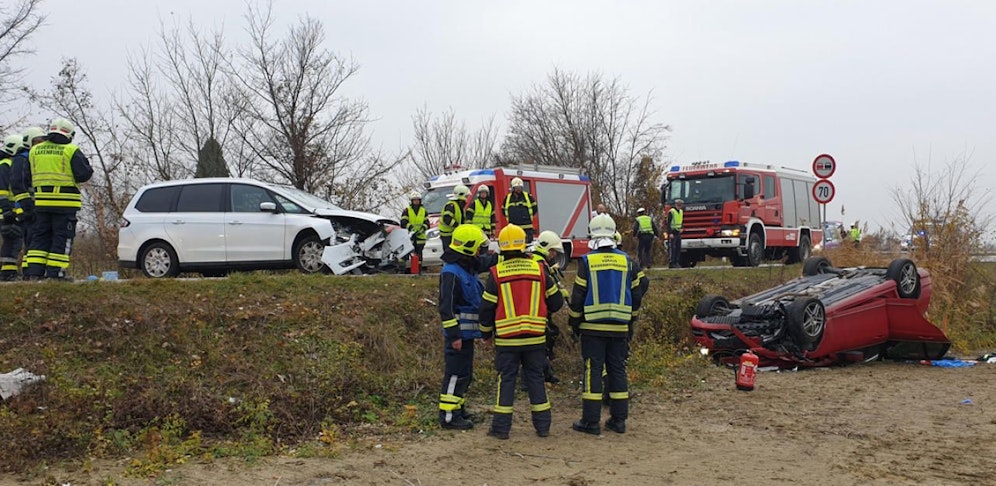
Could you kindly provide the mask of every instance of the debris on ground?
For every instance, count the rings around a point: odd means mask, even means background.
[[[8,373],[0,374],[0,397],[4,400],[17,395],[26,387],[32,384],[40,382],[47,378],[43,375],[36,375],[22,368],[18,368]]]

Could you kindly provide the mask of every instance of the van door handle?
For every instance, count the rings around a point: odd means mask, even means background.
[[[180,225],[185,224],[185,221],[183,220],[178,220],[180,219],[172,221],[174,222],[171,223],[175,225]]]
[[[234,225],[240,225],[244,224],[240,221],[229,221],[229,223],[227,224]]]

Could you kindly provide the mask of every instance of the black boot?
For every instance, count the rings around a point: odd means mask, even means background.
[[[601,428],[598,422],[587,422],[580,420],[574,422],[572,426],[573,430],[590,434],[595,435],[601,435]]]
[[[620,434],[624,434],[626,430],[625,420],[613,418],[610,418],[605,424],[606,428]]]

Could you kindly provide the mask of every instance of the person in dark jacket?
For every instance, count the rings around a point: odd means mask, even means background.
[[[534,232],[533,218],[538,214],[538,206],[534,197],[528,192],[524,190],[524,181],[518,177],[514,177],[511,182],[511,190],[506,196],[502,209],[504,215],[508,224],[514,224],[522,228],[526,234],[526,243],[532,243]]]
[[[0,280],[9,280],[16,279],[18,271],[17,261],[20,259],[20,270],[27,270],[27,258],[19,259],[22,250],[27,248],[31,235],[31,227],[23,219],[23,207],[31,202],[26,200],[32,198],[33,189],[26,186],[24,176],[30,172],[29,159],[30,148],[46,140],[46,132],[39,127],[30,127],[24,131],[20,150],[12,157],[9,173],[6,179],[11,193],[12,214],[5,212],[4,222],[0,229],[0,233],[5,234],[3,246],[0,250],[0,258],[3,262],[0,272]]]
[[[617,433],[625,433],[629,409],[628,383],[626,369],[629,347],[646,285],[646,278],[626,254],[615,248],[615,223],[608,215],[599,215],[589,222],[589,232],[594,250],[578,260],[577,274],[570,301],[569,324],[573,334],[581,339],[581,350],[585,370],[582,379],[582,418],[573,424],[573,430],[596,435],[601,433],[600,421],[603,389],[602,372],[604,368],[607,373],[607,385],[610,401],[610,417],[605,427]]]
[[[480,327],[485,344],[493,338],[495,349],[495,367],[499,375],[498,392],[491,426],[487,435],[507,440],[511,429],[516,377],[521,365],[528,390],[533,427],[540,437],[548,437],[552,420],[551,405],[546,394],[543,372],[546,363],[545,342],[547,312],[556,312],[563,304],[563,297],[555,282],[542,265],[526,254],[525,230],[511,223],[501,230],[498,239],[503,259],[489,270],[480,309]]]
[[[471,224],[462,224],[453,231],[450,246],[444,252],[442,259],[444,264],[440,273],[439,294],[439,311],[444,338],[444,374],[439,401],[439,423],[442,428],[464,430],[472,428],[473,424],[465,405],[465,395],[473,379],[474,340],[481,337],[479,313],[483,288],[477,275],[481,270],[478,254],[485,237],[479,227]]]

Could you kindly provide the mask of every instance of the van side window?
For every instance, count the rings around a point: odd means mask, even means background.
[[[135,205],[135,209],[140,212],[147,213],[170,212],[172,211],[182,186],[168,186],[166,187],[152,188],[145,191]]]
[[[224,200],[225,188],[225,184],[190,184],[182,186],[180,199],[177,204],[176,212],[223,212],[225,208]]]
[[[267,191],[260,187],[253,186],[242,184],[233,184],[231,187],[231,206],[233,212],[260,212],[260,203],[265,202],[273,202]]]
[[[775,181],[775,177],[772,175],[765,175],[763,185],[763,197],[766,199],[771,199],[776,197]]]
[[[273,194],[274,199],[275,198],[278,205],[284,213],[299,214],[308,212],[305,210],[296,203],[278,194]]]

